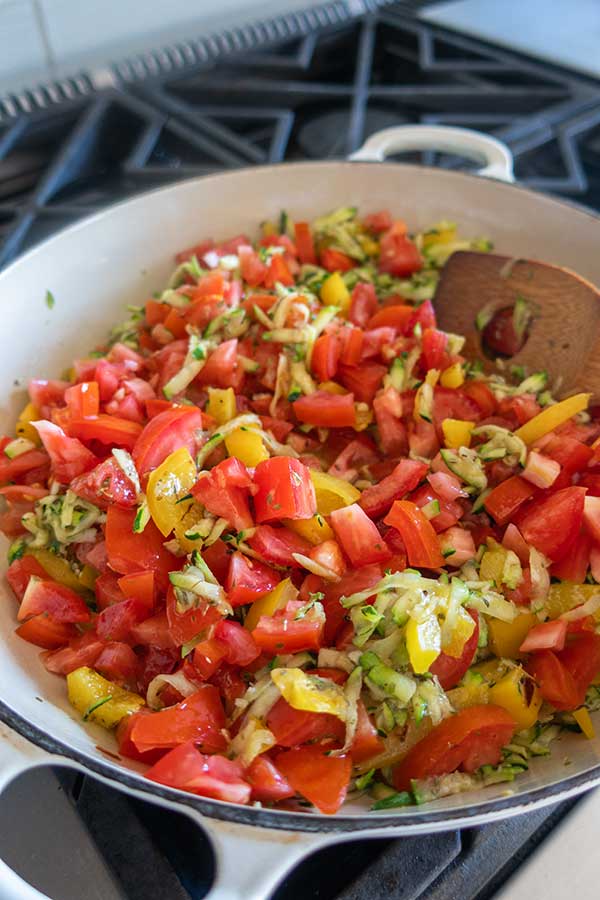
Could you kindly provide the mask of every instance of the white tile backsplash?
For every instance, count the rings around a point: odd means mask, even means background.
[[[14,89],[115,61],[148,49],[158,48],[180,40],[190,39],[224,28],[317,5],[323,0],[0,0],[0,95]]]

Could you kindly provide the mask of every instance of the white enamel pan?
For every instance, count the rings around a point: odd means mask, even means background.
[[[243,232],[255,235],[258,223],[286,209],[294,219],[309,219],[343,205],[355,205],[366,213],[387,207],[417,230],[444,217],[459,223],[463,235],[491,237],[498,251],[562,264],[600,285],[600,219],[590,212],[513,185],[511,153],[502,144],[481,134],[454,128],[416,126],[390,129],[373,136],[351,161],[290,164],[249,169],[187,181],[140,196],[72,226],[22,257],[0,275],[2,318],[0,365],[0,431],[10,433],[25,397],[24,387],[31,376],[58,376],[73,360],[98,343],[114,322],[124,318],[125,304],[140,303],[164,285],[173,265],[174,253],[208,236],[225,237]],[[67,702],[64,680],[45,672],[35,648],[15,636],[15,603],[4,580],[0,586],[0,720],[0,776],[0,791],[21,772],[37,765],[60,764],[91,774],[128,793],[183,812],[210,836],[215,851],[217,874],[210,900],[265,900],[292,865],[317,848],[355,838],[413,835],[484,823],[557,802],[600,783],[600,740],[589,741],[574,733],[561,738],[550,758],[540,759],[515,783],[450,797],[423,806],[375,813],[369,812],[367,801],[346,806],[335,816],[267,810],[212,801],[160,786],[143,779],[139,765],[115,760],[98,748],[115,751],[111,736],[97,726],[84,726]],[[443,150],[469,157],[484,165],[477,175],[385,162],[386,154],[415,149]],[[32,900],[43,896],[4,865],[0,870],[0,892],[6,900]],[[57,299],[52,311],[45,304],[46,289]]]

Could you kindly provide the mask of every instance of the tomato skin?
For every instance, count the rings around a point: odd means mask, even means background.
[[[358,282],[355,286],[352,292],[348,317],[349,321],[361,328],[365,327],[378,308],[378,302],[374,285],[363,282]]]
[[[580,533],[571,547],[568,553],[560,560],[552,565],[550,569],[550,576],[563,580],[581,584],[585,582],[586,577],[590,562],[590,555],[593,544],[592,538],[584,528]]]
[[[321,250],[319,254],[321,266],[331,273],[337,271],[342,272],[348,271],[355,266],[355,261],[342,252],[331,248],[326,248]]]
[[[418,507],[410,501],[396,500],[383,522],[391,526],[399,531],[406,548],[409,565],[419,568],[439,568],[444,566],[444,560],[441,554],[435,530]]]
[[[132,456],[141,479],[157,467],[175,450],[186,446],[193,458],[202,442],[199,436],[203,426],[203,417],[199,409],[189,406],[173,407],[153,417],[145,427],[137,439],[132,451]]]
[[[97,457],[76,438],[67,436],[63,429],[48,421],[42,420],[31,424],[34,425],[50,458],[52,471],[55,478],[62,483],[69,483],[73,478],[94,467],[97,462]]]
[[[258,526],[253,536],[248,539],[249,546],[268,562],[277,565],[295,568],[299,566],[292,554],[297,553],[308,556],[313,546],[303,538],[286,528],[277,528],[264,524]]]
[[[36,449],[28,451],[16,457],[12,461],[6,458],[0,460],[0,485],[5,485],[22,479],[28,472],[33,471],[41,467],[49,467],[50,463],[50,458],[45,451]]]
[[[301,263],[315,265],[317,261],[312,235],[308,222],[296,222],[294,226],[295,234],[295,240],[298,256]]]
[[[410,321],[412,320],[415,310],[412,306],[401,304],[390,305],[379,309],[372,315],[367,324],[368,329],[374,329],[382,327],[391,327],[397,330],[399,334],[404,334]]]
[[[175,645],[180,646],[196,637],[200,632],[219,621],[223,616],[215,607],[205,602],[183,613],[177,613],[176,597],[173,589],[170,585],[167,592],[166,613],[170,638]]]
[[[335,510],[331,514],[331,524],[338,540],[352,565],[358,567],[385,561],[391,557],[391,553],[374,524],[361,507],[356,502],[348,506]]]
[[[446,334],[434,328],[428,328],[423,332],[422,341],[422,351],[423,371],[426,372],[431,368],[442,370],[448,367],[450,363],[450,358],[447,351],[448,339]]]
[[[249,803],[251,792],[250,785],[243,780],[241,765],[220,755],[204,755],[198,751],[194,739],[176,747],[156,762],[152,768],[145,773],[145,777],[158,783],[214,799],[240,804]],[[133,728],[132,735],[143,720],[151,717],[145,716],[138,719]]]
[[[388,512],[394,500],[401,499],[409,492],[415,489],[419,483],[425,476],[428,470],[428,465],[416,460],[405,459],[400,461],[391,474],[384,478],[377,484],[367,488],[362,492],[359,502],[361,507],[371,519],[376,519]]]
[[[155,603],[156,592],[154,572],[150,571],[143,571],[123,576],[118,579],[118,584],[125,597],[137,599],[151,613]]]
[[[6,573],[6,577],[13,592],[16,598],[21,601],[31,577],[35,576],[42,579],[46,579],[48,577],[46,572],[38,561],[32,556],[26,554],[22,557],[14,560],[9,566]]]
[[[358,717],[356,730],[354,739],[350,748],[350,754],[354,764],[358,763],[377,755],[383,751],[385,746],[369,716],[363,701],[359,699],[357,706]]]
[[[162,536],[152,521],[148,522],[142,534],[133,533],[133,525],[136,513],[132,510],[112,506],[108,508],[105,534],[106,538],[106,548],[110,567],[120,574],[133,574],[145,570],[153,570],[159,590],[165,590],[168,584],[168,572],[178,570],[181,566],[181,562],[164,548]]]
[[[217,753],[225,748],[226,742],[220,730],[225,727],[225,716],[218,690],[212,685],[202,685],[195,693],[178,703],[138,720],[131,732],[131,739],[135,747],[140,751],[155,749],[168,749],[192,740],[201,745],[205,752]]]
[[[96,441],[109,446],[115,445],[132,451],[142,431],[142,425],[135,421],[106,414],[100,414],[92,418],[73,419],[69,425],[69,434],[83,441]]]
[[[339,379],[343,385],[351,394],[345,396],[352,396],[359,402],[371,404],[388,370],[385,366],[378,363],[362,363],[357,366],[340,366]]]
[[[583,520],[585,489],[577,487],[568,487],[551,494],[538,501],[534,500],[519,516],[517,524],[526,542],[532,545],[540,552],[554,562],[560,560],[569,550],[579,535]]]
[[[553,437],[544,447],[544,453],[549,456],[561,465],[561,470],[557,478],[552,486],[554,490],[569,486],[572,482],[573,475],[580,472],[586,472],[588,465],[593,458],[594,452],[592,448],[570,436],[561,433]]]
[[[282,696],[274,705],[267,715],[266,724],[274,735],[278,746],[288,748],[311,742],[328,738],[343,742],[345,730],[344,724],[336,717],[327,713],[318,713],[295,709],[289,705]]]
[[[484,328],[482,334],[482,340],[489,349],[502,356],[512,357],[520,350],[524,343],[525,335],[519,336],[515,330],[512,306],[497,311]]]
[[[519,647],[519,652],[526,653],[542,650],[550,650],[559,651],[563,650],[567,634],[567,620],[555,619],[557,620],[547,621],[539,624],[530,629],[524,640]]]
[[[247,469],[237,458],[232,457],[222,461],[207,472],[202,473],[191,492],[195,499],[199,500],[207,509],[215,515],[225,518],[237,532],[252,527],[253,520],[249,505],[249,493],[248,488],[253,483]]]
[[[476,403],[480,410],[482,418],[493,416],[497,409],[497,402],[491,390],[484,382],[472,381],[467,381],[460,390]]]
[[[225,659],[229,664],[243,667],[247,666],[260,656],[260,651],[249,631],[237,622],[222,619],[215,628],[215,638],[223,643],[225,650]]]
[[[137,750],[131,740],[131,732],[138,718],[145,716],[152,715],[152,711],[146,708],[143,708],[137,712],[123,718],[117,726],[115,733],[119,754],[127,758],[132,759],[152,765],[165,755],[165,751],[160,749],[141,752]]]
[[[227,655],[228,649],[224,642],[215,638],[210,638],[197,644],[193,651],[192,662],[194,668],[203,680],[207,680],[211,678]]]
[[[120,467],[114,458],[110,457],[91,470],[76,477],[70,482],[70,489],[83,499],[96,505],[103,509],[108,509],[109,505],[115,504],[127,508],[131,508],[137,505],[137,497],[136,490],[133,484]]]
[[[137,684],[137,679],[139,668],[139,661],[134,651],[128,644],[121,642],[112,642],[105,644],[101,652],[96,658],[94,668],[109,680],[127,688],[135,688]]]
[[[274,764],[264,753],[255,758],[245,773],[245,778],[252,788],[251,799],[265,803],[274,803],[278,801],[288,799],[294,795],[294,790]]]
[[[474,632],[465,643],[460,657],[452,657],[442,651],[429,669],[432,674],[437,676],[441,686],[446,691],[456,686],[472,663],[477,650],[479,637],[479,618],[476,612],[467,610],[473,619],[475,624]]]
[[[251,603],[270,591],[279,583],[280,578],[277,572],[264,564],[245,556],[240,551],[236,551],[231,557],[229,571],[225,586],[229,603],[234,607]]]
[[[407,755],[393,771],[393,784],[398,791],[411,790],[411,781],[451,773],[458,769],[470,773],[484,764],[496,765],[500,761],[502,747],[509,743],[516,729],[516,724],[510,715],[502,708],[491,704],[468,707],[445,719],[411,749]]]
[[[335,814],[345,800],[352,769],[352,762],[349,756],[327,756],[318,746],[307,746],[286,751],[277,755],[274,761],[277,767],[295,791],[311,802],[324,814]]]
[[[395,223],[390,229],[382,234],[380,241],[379,272],[388,273],[397,277],[407,277],[420,270],[423,264],[421,256],[416,246],[405,234],[405,225],[400,230]]]
[[[338,337],[332,334],[321,334],[315,342],[311,358],[311,369],[318,381],[323,382],[334,379],[337,371],[341,350],[341,343]]]
[[[272,616],[262,616],[252,632],[252,636],[261,650],[270,655],[277,655],[281,653],[294,653],[303,650],[318,650],[322,645],[322,641],[325,619],[323,615],[313,615],[309,613],[300,619],[296,619],[296,614],[303,604],[299,601],[290,601],[284,609],[279,610]]]
[[[394,388],[389,387],[375,397],[373,403],[373,409],[376,421],[382,451],[388,456],[395,457],[406,455],[408,451],[408,435],[406,426],[401,419],[403,412],[402,398]]]
[[[356,418],[353,394],[336,395],[323,391],[318,391],[308,396],[301,397],[292,404],[295,415],[300,422],[323,427],[351,427],[355,424]]]
[[[62,647],[78,635],[74,624],[60,623],[56,622],[44,612],[29,619],[18,627],[15,632],[19,637],[35,645],[47,650],[52,650]]]
[[[50,580],[42,580],[29,583],[18,612],[17,619],[21,622],[43,613],[49,615],[57,623],[81,623],[90,621],[90,611],[81,596],[66,586]]]
[[[97,416],[99,412],[99,387],[97,382],[93,381],[89,382],[81,382],[66,389],[64,396],[67,406],[73,418],[85,418],[89,416]]]
[[[97,608],[101,611],[112,605],[126,599],[123,593],[118,582],[119,580],[116,574],[107,571],[96,579],[94,586]]]
[[[257,464],[254,475],[254,485],[257,490],[254,496],[254,503],[257,523],[261,523],[283,519],[308,519],[316,512],[316,496],[309,469],[298,460],[288,457],[274,457]]]
[[[195,379],[195,383],[202,385],[223,388],[231,387],[238,391],[243,380],[244,372],[238,364],[238,343],[237,338],[224,342],[211,352],[204,366]]]
[[[109,606],[98,615],[96,622],[96,630],[99,637],[106,641],[126,641],[130,637],[131,629],[148,617],[148,609],[145,604],[133,598],[129,598]]]
[[[486,510],[499,525],[503,525],[510,521],[519,508],[527,501],[533,498],[539,492],[536,487],[518,475],[514,475],[498,484],[483,502]]]
[[[95,633],[91,631],[78,636],[71,640],[67,646],[54,650],[48,650],[40,655],[47,670],[55,674],[66,675],[78,668],[85,666],[93,667],[98,657],[106,645],[96,637]]]
[[[544,650],[533,653],[526,666],[527,671],[535,680],[544,699],[560,710],[570,710],[576,708],[583,700],[582,694],[579,690],[572,675],[560,660],[557,654],[550,650]]]

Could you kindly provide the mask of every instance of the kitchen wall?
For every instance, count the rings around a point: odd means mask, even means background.
[[[27,86],[125,57],[149,48],[157,48],[178,40],[190,39],[225,27],[320,4],[321,0],[0,0],[0,95]]]

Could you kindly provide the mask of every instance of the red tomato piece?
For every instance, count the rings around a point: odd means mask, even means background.
[[[515,328],[513,313],[513,307],[507,307],[497,311],[486,325],[482,333],[482,341],[487,348],[495,354],[505,357],[513,357],[522,347],[526,338],[526,332],[520,335]]]
[[[326,620],[324,635],[324,644],[329,647],[334,641],[347,615],[347,611],[340,604],[340,598],[376,585],[382,578],[381,564],[372,564],[353,569],[344,574],[338,582],[316,587],[313,590],[320,590],[324,593],[323,606],[325,610]]]
[[[100,414],[92,418],[74,419],[69,424],[69,432],[72,436],[85,442],[92,441],[97,441],[110,447],[114,446],[132,450],[141,434],[143,429],[142,425],[135,421],[106,414]]]
[[[538,501],[534,501],[519,517],[518,526],[526,542],[532,545],[540,552],[553,561],[560,560],[569,550],[577,538],[583,521],[585,489],[578,487],[569,487],[558,491]]]
[[[463,508],[457,500],[445,500],[428,484],[424,484],[410,495],[409,500],[420,508],[426,505],[432,501],[437,501],[441,511],[435,516],[429,520],[435,531],[439,533],[447,530],[455,525],[461,518],[463,514]]]
[[[324,333],[320,335],[315,342],[311,358],[311,370],[319,382],[325,382],[334,379],[338,368],[341,350],[341,345],[340,340],[337,335]]]
[[[176,747],[160,759],[145,775],[148,779],[164,785],[214,799],[240,804],[248,804],[251,794],[251,787],[242,777],[242,769],[239,763],[228,759],[220,755],[205,755],[197,750],[196,741],[192,740]],[[132,730],[133,735],[142,720],[141,716],[136,722]]]
[[[105,534],[108,559],[111,568],[120,574],[133,574],[143,570],[154,571],[158,590],[165,590],[168,583],[168,572],[178,570],[181,566],[180,561],[166,550],[163,545],[164,539],[152,521],[148,522],[142,533],[137,534],[132,531],[136,514],[134,510],[123,509],[116,506],[108,507]]]
[[[276,255],[271,258],[264,283],[265,287],[272,290],[278,282],[286,286],[294,285],[294,279],[287,264],[282,255]]]
[[[77,476],[71,481],[70,489],[80,497],[104,509],[113,504],[126,508],[131,508],[137,504],[137,495],[136,488],[120,467],[114,457],[110,457],[89,471]]]
[[[584,529],[580,533],[576,539],[569,552],[560,560],[552,565],[550,569],[550,573],[552,577],[576,583],[584,584],[590,564],[590,557],[593,544],[590,534]]]
[[[197,644],[193,651],[193,665],[203,680],[208,680],[216,671],[227,655],[228,648],[224,642],[215,638],[210,638]]]
[[[352,291],[349,311],[348,316],[349,321],[361,328],[365,328],[368,322],[376,312],[378,308],[378,302],[374,285],[363,282],[358,282]]]
[[[301,263],[315,265],[317,260],[313,239],[309,224],[305,222],[296,222],[294,226],[295,234],[295,240],[298,256]]]
[[[182,406],[170,409],[153,417],[143,429],[132,450],[132,457],[141,478],[160,465],[172,452],[186,446],[193,458],[203,441],[201,434],[203,426],[203,416],[199,409],[189,406]]]
[[[73,478],[94,467],[98,460],[95,455],[76,438],[67,436],[62,428],[48,421],[42,420],[33,423],[50,458],[52,471],[56,479],[62,483],[69,483]]]
[[[47,613],[40,613],[20,625],[15,631],[17,635],[28,642],[47,650],[53,650],[63,646],[78,635],[74,624],[55,622]]]
[[[138,624],[133,626],[130,631],[132,643],[137,646],[140,645],[150,647],[151,650],[158,650],[169,652],[173,650],[177,645],[170,628],[167,614],[164,610],[159,613],[146,619]],[[152,677],[160,671],[165,671],[164,668],[153,673]]]
[[[389,560],[391,553],[378,531],[376,526],[358,504],[356,503],[333,511],[330,518],[333,529],[345,553],[353,566],[358,567]]]
[[[490,388],[484,382],[474,381],[468,381],[462,386],[461,391],[477,404],[482,418],[493,416],[497,409],[497,402]]]
[[[458,684],[472,663],[477,650],[479,637],[479,618],[476,612],[467,610],[473,619],[475,624],[474,632],[464,644],[461,656],[453,657],[442,651],[428,670],[439,679],[440,684],[445,691],[450,690]]]
[[[408,277],[422,268],[423,262],[419,251],[414,243],[406,236],[404,223],[399,227],[396,222],[390,229],[382,234],[380,241],[379,272],[388,273],[397,277]]]
[[[337,395],[322,391],[317,391],[310,395],[299,398],[292,404],[295,415],[300,422],[323,427],[350,427],[354,426],[356,419],[353,394]]]
[[[203,472],[192,489],[191,494],[198,500],[214,515],[225,518],[237,532],[252,527],[253,520],[249,505],[249,488],[252,484],[252,480],[245,465],[233,456],[224,460],[207,472]]]
[[[472,772],[486,764],[495,765],[500,761],[502,747],[509,743],[516,729],[516,724],[512,718],[503,708],[490,704],[468,707],[445,719],[424,738],[415,745],[393,772],[393,784],[398,791],[410,790],[412,781],[451,773],[459,769],[466,772]]]
[[[50,459],[47,453],[43,450],[30,450],[18,456],[11,460],[5,459],[0,459],[0,484],[4,485],[20,479],[30,471],[49,465]]]
[[[352,762],[349,756],[329,756],[318,746],[305,746],[278,754],[275,758],[275,764],[294,790],[312,803],[324,814],[335,814],[344,802],[349,784],[352,768]]]
[[[218,690],[212,685],[202,685],[195,693],[176,704],[137,721],[131,733],[131,739],[135,747],[141,751],[153,749],[169,749],[189,741],[197,742],[206,753],[217,753],[225,748],[226,742],[221,730],[226,726],[225,715]]]
[[[22,557],[14,560],[9,566],[6,573],[6,577],[13,592],[16,598],[20,601],[22,600],[31,577],[35,576],[42,579],[46,579],[48,575],[39,562],[31,555],[26,554]]]
[[[328,569],[340,578],[346,570],[346,563],[340,547],[337,541],[330,539],[312,547],[309,552],[309,557],[314,561]]]
[[[295,709],[282,697],[276,702],[267,715],[266,724],[275,737],[278,746],[287,748],[310,742],[328,739],[343,741],[345,732],[345,727],[341,720],[334,716],[326,713],[318,713]]]
[[[434,328],[428,328],[423,332],[422,339],[422,365],[425,372],[432,368],[440,370],[447,368],[450,363],[450,358],[447,350],[448,342],[448,338],[445,333]]]
[[[375,519],[379,518],[388,511],[394,501],[402,498],[409,492],[415,489],[419,483],[425,476],[429,468],[427,464],[415,460],[405,459],[400,461],[391,474],[384,478],[377,484],[367,488],[362,492],[359,502],[360,506],[370,518]]]
[[[43,613],[50,615],[56,623],[80,623],[90,621],[90,612],[85,602],[81,596],[66,586],[50,580],[40,580],[34,577],[29,581],[18,612],[17,619],[21,622]]]
[[[248,539],[249,546],[268,562],[277,565],[295,568],[299,566],[292,554],[297,553],[308,556],[313,546],[307,541],[287,528],[281,527],[276,528],[265,524],[257,527],[253,536]]]
[[[263,754],[255,758],[245,773],[245,777],[252,790],[251,799],[264,803],[274,803],[294,796],[295,791],[270,759]]]
[[[403,414],[403,402],[398,392],[392,387],[388,387],[374,398],[373,407],[382,451],[390,457],[397,457],[408,453],[408,436],[406,427],[401,418]]]
[[[572,437],[561,433],[554,436],[544,445],[543,452],[561,465],[561,472],[551,487],[555,490],[571,485],[574,473],[586,472],[588,465],[593,458],[594,452],[591,447]]]
[[[271,458],[259,463],[256,467],[254,475],[255,494],[254,503],[257,522],[262,523],[285,518],[290,519],[308,519],[316,512],[316,497],[309,469],[298,460],[288,457],[281,456]]]
[[[251,603],[270,591],[279,583],[280,577],[278,573],[266,565],[243,555],[240,551],[236,551],[231,558],[226,587],[229,603],[234,607]]]
[[[556,620],[541,623],[532,627],[519,648],[519,652],[526,653],[542,650],[554,650],[559,651],[564,648],[567,632],[567,620],[556,619]]]
[[[142,571],[126,575],[118,579],[118,585],[126,598],[134,598],[144,605],[151,612],[154,607],[156,593],[154,572],[150,571]]]
[[[415,313],[414,307],[402,304],[395,304],[391,306],[386,306],[376,311],[369,320],[367,324],[367,328],[372,330],[382,327],[389,327],[393,328],[400,334],[404,334]]]
[[[128,598],[105,608],[98,616],[96,622],[96,630],[99,637],[106,641],[126,641],[130,636],[132,628],[148,617],[148,609],[146,605],[135,598]]]
[[[444,560],[441,554],[439,544],[435,530],[420,509],[413,502],[402,500],[396,500],[393,505],[384,522],[399,531],[406,549],[409,565],[419,568],[437,568],[444,566]]]
[[[137,684],[137,677],[140,665],[139,660],[133,649],[128,644],[121,642],[112,642],[105,644],[101,652],[96,658],[94,668],[110,681],[129,688],[135,688]]]
[[[538,491],[536,487],[518,475],[514,475],[497,485],[484,500],[484,506],[486,510],[498,524],[502,525],[507,523],[524,503],[534,497]]]
[[[352,396],[359,402],[371,404],[382,382],[384,376],[388,371],[387,367],[378,363],[363,363],[357,366],[340,366],[339,379],[345,388],[351,392],[348,396]],[[302,399],[313,399],[314,394]],[[345,399],[345,397],[337,395],[336,399]]]
[[[96,660],[106,645],[98,639],[95,633],[91,631],[78,636],[71,640],[68,646],[55,650],[48,650],[40,655],[47,670],[55,674],[66,675],[78,668],[85,666],[93,667]]]
[[[127,758],[132,759],[152,765],[165,754],[164,750],[154,750],[143,752],[138,751],[133,744],[131,740],[131,732],[138,718],[145,716],[152,715],[152,711],[146,708],[143,708],[137,712],[123,718],[117,726],[115,733],[119,754]]]
[[[94,586],[97,608],[103,610],[115,603],[120,602],[126,598],[120,587],[118,576],[110,571],[107,571],[96,579]]]
[[[250,286],[255,287],[263,284],[265,280],[268,270],[266,264],[262,262],[258,254],[249,246],[247,247],[240,247],[238,251],[238,257],[240,265],[240,273],[243,280]]]
[[[222,620],[215,628],[215,638],[222,642],[225,648],[225,658],[228,663],[242,667],[246,667],[260,656],[260,650],[256,644],[250,632],[239,623],[229,620]]]
[[[213,574],[220,583],[224,583],[227,577],[231,555],[229,548],[225,542],[218,540],[209,547],[203,549],[202,554],[204,560],[209,567]]]
[[[583,699],[587,690],[600,671],[600,636],[594,633],[581,633],[573,638],[558,655],[561,662],[572,675]]]
[[[100,402],[99,391],[99,386],[97,382],[93,381],[89,382],[81,382],[66,389],[64,396],[66,403],[72,418],[77,419],[98,415]]]
[[[207,602],[200,602],[197,606],[182,613],[178,613],[175,594],[171,585],[167,592],[166,612],[171,642],[180,646],[194,639],[203,631],[220,620],[223,616],[215,607]],[[157,643],[154,639],[151,643]]]
[[[575,709],[583,701],[584,696],[578,688],[573,677],[554,652],[550,650],[544,650],[533,653],[526,666],[527,671],[535,680],[544,699],[560,710],[568,710]]]
[[[157,301],[152,298],[145,303],[145,316],[148,326],[152,327],[163,322],[170,311],[171,308],[168,304]]]
[[[384,742],[379,735],[375,726],[371,720],[364,705],[363,701],[359,699],[357,706],[357,711],[358,715],[355,735],[350,749],[350,753],[353,763],[358,763],[382,753],[385,748]]]
[[[354,260],[342,252],[331,248],[326,248],[321,250],[319,254],[321,266],[330,272],[344,272],[354,268],[356,264]]]
[[[58,380],[32,379],[28,385],[28,390],[31,401],[35,407],[44,413],[44,418],[46,418],[50,408],[64,405],[64,398],[65,390],[70,386],[69,382]]]
[[[362,357],[362,353],[364,340],[364,332],[358,328],[347,328],[341,333],[342,345],[342,351],[340,357],[340,362],[347,366],[354,366],[358,365]]]
[[[271,655],[299,652],[303,650],[318,650],[322,645],[322,639],[325,622],[325,617],[322,611],[315,606],[299,619],[295,617],[304,604],[299,601],[289,601],[285,608],[276,612],[273,616],[262,616],[252,632],[253,637],[261,650]]]

